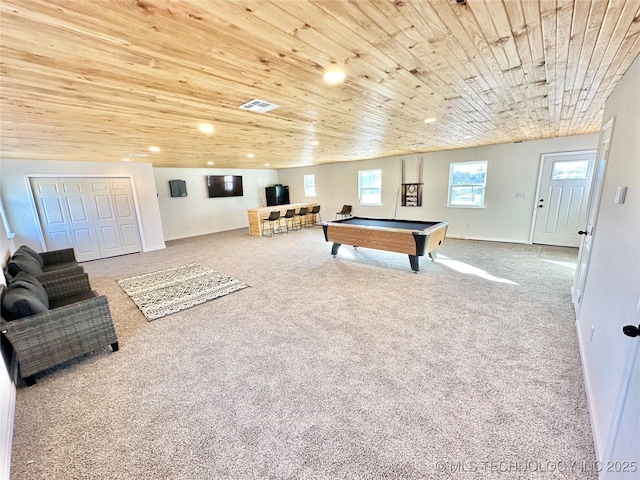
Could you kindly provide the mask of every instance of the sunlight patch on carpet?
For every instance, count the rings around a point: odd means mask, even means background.
[[[159,271],[123,279],[116,281],[120,286],[132,299],[149,321],[157,319],[165,316],[206,302],[248,287],[249,286],[225,274],[213,270],[196,263],[192,263]]]
[[[466,263],[448,258],[441,255],[435,261],[461,273],[472,275],[488,280],[500,283],[504,283],[514,285],[518,285],[518,283],[505,278],[497,277],[484,270]]]

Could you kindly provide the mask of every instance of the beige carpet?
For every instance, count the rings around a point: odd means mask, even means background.
[[[18,389],[11,479],[440,479],[444,478],[523,479],[596,479],[596,475],[580,467],[595,461],[570,296],[576,250],[446,239],[437,264],[423,257],[419,274],[412,273],[406,255],[343,246],[335,259],[319,228],[270,237],[252,237],[242,230],[170,242],[167,249],[84,263],[95,289],[109,298],[121,347],[119,352],[100,351],[39,376],[37,386]],[[117,284],[116,279],[193,262],[221,271],[253,286],[150,323]],[[559,462],[579,462],[552,474]]]

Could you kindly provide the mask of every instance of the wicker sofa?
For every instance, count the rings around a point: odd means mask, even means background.
[[[9,341],[17,356],[20,375],[27,385],[33,385],[35,381],[35,374],[82,355],[110,345],[113,352],[118,351],[118,341],[110,311],[107,298],[92,291],[87,273],[73,269],[60,269],[56,275],[49,275],[44,278],[38,278],[25,272],[20,272],[11,279],[7,287],[2,287],[1,297],[2,313],[0,320],[0,330]]]
[[[14,253],[5,268],[5,277],[9,279],[16,275],[22,270],[32,275],[41,280],[58,277],[62,270],[67,270],[67,273],[84,273],[83,269],[76,260],[73,248],[69,248],[46,252],[39,253],[25,245],[21,245]]]

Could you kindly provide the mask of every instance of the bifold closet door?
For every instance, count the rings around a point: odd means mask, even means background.
[[[78,261],[85,261],[141,251],[141,244],[129,178],[59,178],[30,178],[31,185],[47,249],[51,250],[73,247]]]
[[[91,202],[95,215],[94,224],[96,228],[97,236],[102,258],[142,251],[130,182],[128,178],[90,178],[86,181]]]

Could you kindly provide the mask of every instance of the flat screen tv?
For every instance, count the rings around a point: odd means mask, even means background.
[[[209,198],[239,196],[243,196],[243,189],[242,176],[230,175],[209,175],[207,178],[208,194]]]

